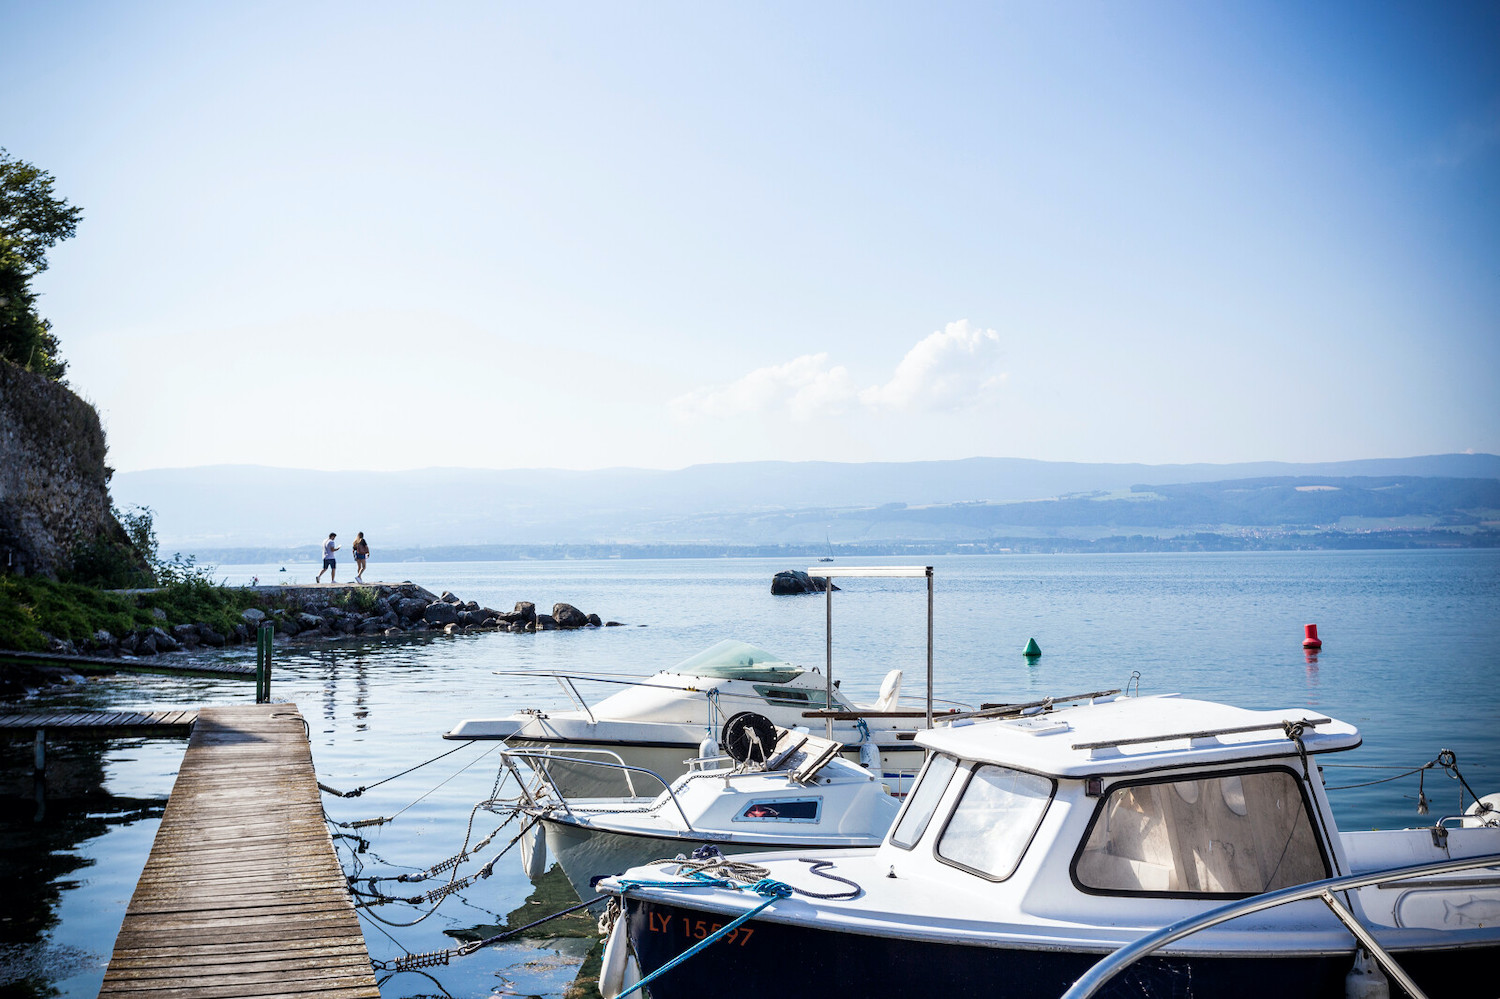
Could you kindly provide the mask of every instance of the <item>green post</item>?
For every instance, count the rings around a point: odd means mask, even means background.
[[[274,626],[268,622],[259,626],[257,635],[256,703],[269,703],[271,699],[271,686]]]

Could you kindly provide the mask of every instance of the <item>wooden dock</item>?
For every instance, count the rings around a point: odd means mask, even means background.
[[[228,999],[310,995],[323,999],[377,998],[379,993],[347,885],[325,825],[304,722],[294,704],[202,708],[145,869],[128,908],[99,995],[140,999]]]
[[[65,666],[81,672],[142,672],[178,675],[254,679],[257,669],[251,664],[213,662],[179,663],[167,659],[173,653],[164,653],[155,657],[115,657],[72,655],[57,653],[0,650],[0,663],[7,662]]]
[[[0,733],[22,731],[64,731],[71,735],[96,736],[187,736],[197,718],[197,710],[160,710],[141,712],[121,712],[107,711],[32,713],[0,715]]]

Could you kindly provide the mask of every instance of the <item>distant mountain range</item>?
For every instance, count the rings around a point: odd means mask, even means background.
[[[898,463],[767,462],[702,465],[671,471],[619,468],[593,471],[428,469],[394,472],[328,472],[234,465],[118,473],[111,488],[117,504],[151,506],[163,549],[222,559],[242,548],[291,553],[314,547],[331,529],[347,540],[362,529],[382,551],[473,546],[623,545],[755,548],[764,546],[875,545],[887,541],[991,542],[1008,537],[1093,539],[1135,534],[1159,537],[1198,532],[1241,534],[1258,530],[1351,533],[1375,529],[1483,534],[1500,524],[1500,457],[1485,453],[1337,462],[1167,465],[1070,463],[998,458]]]

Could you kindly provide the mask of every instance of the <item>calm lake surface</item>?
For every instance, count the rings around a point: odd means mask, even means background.
[[[1175,692],[1257,708],[1307,707],[1359,725],[1365,744],[1336,762],[1414,767],[1451,748],[1470,784],[1483,794],[1500,788],[1500,551],[1421,551],[948,557],[880,560],[880,564],[934,564],[937,695],[962,700],[1027,700],[1122,686],[1138,670],[1142,693]],[[368,785],[455,747],[440,736],[461,718],[504,715],[522,706],[566,707],[566,699],[551,679],[494,675],[494,671],[611,670],[645,675],[732,636],[809,666],[824,662],[823,597],[771,597],[768,582],[778,569],[808,567],[798,560],[703,560],[370,564],[369,579],[415,582],[502,609],[523,598],[546,608],[561,600],[627,627],[529,635],[491,634],[278,646],[274,698],[296,703],[310,724],[319,780],[338,789]],[[94,996],[185,748],[182,740],[122,740],[99,746],[54,746],[45,808],[38,809],[30,776],[30,744],[12,741],[6,747],[0,864],[7,890],[0,919],[0,996]],[[421,870],[459,851],[474,803],[489,795],[497,773],[493,749],[481,743],[351,799],[324,798],[328,816],[339,823],[395,815],[395,822],[360,831],[367,844],[339,841],[347,871],[356,856],[364,876]],[[920,580],[849,580],[834,598],[834,670],[846,693],[871,700],[888,668],[906,668],[905,695],[921,693],[925,650],[925,591]],[[593,941],[567,937],[506,943],[428,972],[393,975],[382,984],[383,996],[563,995]],[[363,921],[371,954],[378,959],[453,946],[462,934],[490,935],[534,893],[513,849],[487,879],[448,899],[429,917],[409,928]],[[174,707],[254,701],[252,682],[121,675],[35,698],[26,709]],[[1457,808],[1457,785],[1437,772],[1425,781],[1433,816],[1416,816],[1417,779],[1330,793],[1343,829],[1414,826]],[[220,566],[228,582],[310,582],[317,566]],[[1325,647],[1314,662],[1301,650],[1302,625],[1318,622]],[[1329,785],[1353,784],[1383,773],[1328,769]],[[388,905],[378,912],[392,922],[410,922],[424,909]],[[1019,653],[1032,636],[1045,654],[1032,666]],[[254,647],[206,655],[254,662]],[[481,812],[474,835],[488,833],[499,821]],[[489,858],[510,839],[508,830],[480,858]]]

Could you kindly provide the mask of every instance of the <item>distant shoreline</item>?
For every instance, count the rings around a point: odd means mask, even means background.
[[[1500,531],[1387,530],[1371,532],[1323,532],[1231,535],[1204,532],[1164,537],[1138,535],[1105,537],[1097,539],[1016,537],[974,541],[919,541],[832,545],[835,559],[991,554],[1234,552],[1247,551],[1500,549]],[[763,545],[612,543],[466,545],[381,548],[377,563],[439,562],[548,561],[573,559],[770,558],[803,559],[811,564],[831,552],[827,545]],[[317,567],[317,546],[290,548],[248,547],[196,548],[192,553],[202,562],[245,565],[284,564],[290,567]]]

